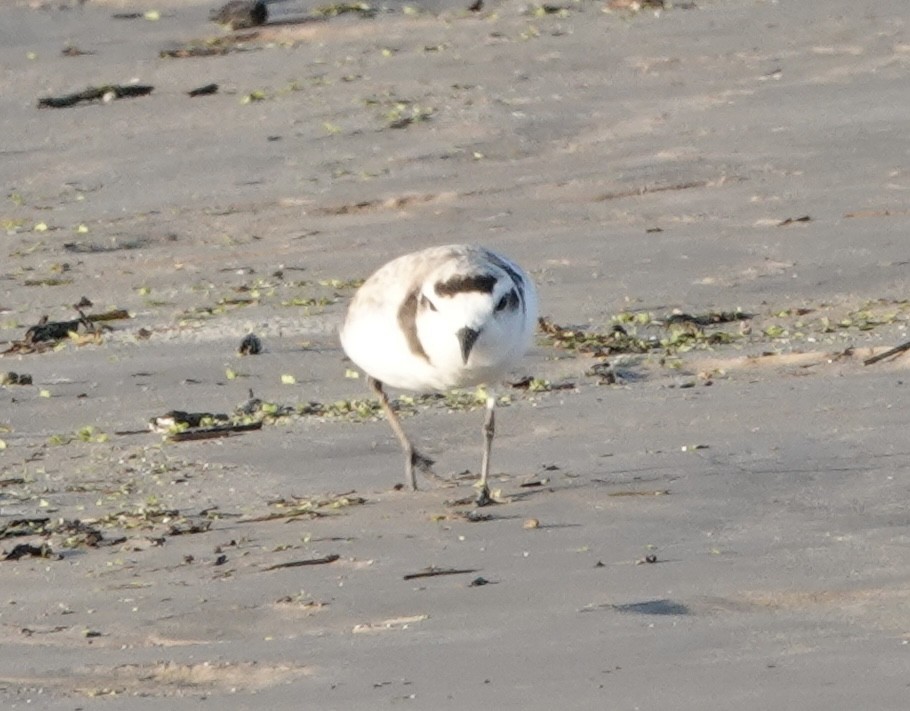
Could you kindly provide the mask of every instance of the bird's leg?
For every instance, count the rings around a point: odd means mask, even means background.
[[[406,482],[412,491],[417,489],[415,467],[428,474],[434,462],[428,457],[415,450],[403,429],[399,419],[392,407],[380,381],[368,375],[367,381],[369,386],[379,399],[381,407],[405,453],[405,462]]]
[[[478,506],[485,506],[492,502],[488,485],[488,481],[490,462],[492,444],[495,432],[495,405],[496,401],[494,393],[487,396],[486,407],[486,413],[483,426],[484,446],[481,467],[480,482],[480,490],[476,502]]]

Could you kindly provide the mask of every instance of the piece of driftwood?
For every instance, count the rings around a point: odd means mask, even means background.
[[[332,563],[340,559],[340,555],[336,554],[331,554],[324,557],[298,560],[274,564],[261,569],[265,572],[288,568],[328,564]]]
[[[56,97],[47,97],[38,99],[38,108],[64,108],[73,106],[81,102],[100,100],[111,94],[115,99],[138,97],[148,95],[153,91],[154,87],[149,85],[140,85],[106,85],[95,87],[90,87],[82,91]]]
[[[864,360],[864,365],[870,365],[904,352],[910,350],[910,340],[897,346],[877,355],[871,357]]]
[[[789,217],[779,222],[777,226],[781,227],[786,226],[793,224],[810,222],[812,218],[808,215],[805,215],[797,217]]]
[[[125,309],[114,309],[109,311],[96,314],[90,314],[82,316],[84,319],[92,323],[116,320],[131,319],[129,312]]]
[[[211,83],[191,90],[187,92],[190,97],[196,97],[216,94],[219,89],[219,85],[215,83]]]
[[[421,571],[414,573],[404,575],[402,580],[409,580],[430,577],[465,574],[477,573],[478,569],[467,569],[439,568],[434,566],[430,566]]]

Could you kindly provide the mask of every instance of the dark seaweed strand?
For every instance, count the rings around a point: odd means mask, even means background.
[[[422,345],[417,332],[416,321],[419,299],[419,289],[414,289],[408,295],[399,308],[398,313],[398,324],[404,334],[411,352],[417,356],[429,362],[430,360]]]

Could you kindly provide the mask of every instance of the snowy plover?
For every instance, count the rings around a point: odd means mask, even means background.
[[[407,485],[416,490],[415,467],[428,473],[433,461],[416,451],[404,431],[383,389],[384,385],[418,392],[439,391],[481,384],[492,385],[524,355],[536,327],[537,301],[534,285],[521,268],[503,256],[477,245],[453,245],[430,248],[399,257],[381,267],[362,285],[352,299],[340,336],[343,348],[352,361],[367,373],[369,385],[379,398],[384,413],[404,450]],[[488,478],[494,427],[495,395],[487,395],[483,454],[481,466],[479,503],[489,502]]]

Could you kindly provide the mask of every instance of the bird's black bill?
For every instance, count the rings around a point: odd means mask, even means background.
[[[479,331],[466,327],[459,330],[456,334],[460,343],[462,356],[464,364],[467,364],[471,351],[479,336]]]

